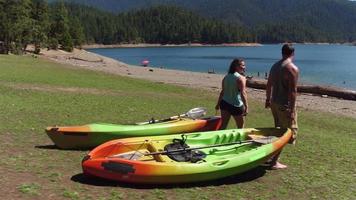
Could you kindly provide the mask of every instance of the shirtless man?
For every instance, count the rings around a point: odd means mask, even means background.
[[[294,53],[294,47],[290,44],[284,44],[282,48],[282,59],[275,63],[271,68],[267,84],[265,108],[271,108],[274,120],[275,127],[285,128],[289,128],[293,131],[293,135],[289,143],[295,144],[295,141],[298,127],[297,124],[296,101],[297,93],[297,85],[299,73],[298,67],[293,63]],[[274,156],[271,161],[271,165],[272,169],[282,169],[288,167],[278,162],[280,152]]]

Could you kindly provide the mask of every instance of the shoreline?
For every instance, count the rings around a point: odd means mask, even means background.
[[[114,44],[110,45],[98,44],[92,44],[82,45],[82,48],[85,49],[107,48],[136,48],[155,47],[255,47],[262,46],[262,44],[258,43],[232,43],[212,44],[193,43],[177,44],[159,44],[140,43],[136,44]]]
[[[88,44],[82,45],[81,49],[91,49],[104,48],[102,49],[109,48],[134,48],[165,47],[257,47],[265,45],[269,45],[270,43],[248,43],[243,42],[241,43],[230,43],[212,44],[194,43],[174,44],[170,44],[148,43],[126,44],[112,44],[108,45],[102,44]],[[341,45],[356,46],[356,43],[324,43],[318,42],[314,43],[310,42],[299,43],[295,43],[291,42],[294,44],[309,45]],[[271,43],[272,44],[281,44],[279,43]]]
[[[159,83],[169,84],[212,91],[213,92],[219,93],[221,88],[221,82],[225,74],[214,74],[198,72],[194,72],[156,68],[131,65],[103,56],[84,50],[74,49],[74,52],[67,52],[59,50],[56,51],[52,50],[42,50],[40,57],[59,63],[65,64],[70,67],[97,71],[129,77],[147,80]],[[356,101],[340,99],[323,95],[317,95],[301,93],[298,93],[297,103],[297,107],[306,110],[315,110],[349,117],[356,118]],[[265,101],[265,90],[260,89],[248,88],[248,96],[252,99],[263,102]]]
[[[183,44],[163,44],[141,43],[136,44],[120,44],[108,45],[98,44],[84,45],[82,49],[91,52],[95,53],[96,49],[106,49],[135,48],[162,48],[187,47],[222,47],[260,47],[264,45],[268,45],[270,44],[250,43],[234,43],[212,44],[203,44],[199,43]],[[352,93],[349,91],[356,93],[356,89],[349,84],[345,86],[346,82],[341,80],[333,84],[329,83],[316,83],[310,80],[300,80],[298,85],[312,87],[317,88],[323,88],[324,92],[328,87],[334,91],[339,90],[344,92],[346,91],[352,96],[351,98],[345,97],[345,99],[356,99],[356,94],[350,94]],[[269,70],[260,72],[253,71],[246,74],[247,76],[252,77],[256,80],[265,80]],[[351,45],[348,43],[310,43],[304,42],[306,43],[294,43],[292,44],[309,45],[318,45],[322,46],[329,45]],[[215,72],[214,68],[210,68],[205,71],[198,71],[202,73],[206,72],[213,74],[223,74],[224,72],[219,71]],[[154,66],[150,65],[150,67],[155,68],[166,68],[163,66]],[[126,64],[128,65],[143,66],[138,63],[133,64]],[[334,95],[334,97],[338,97],[343,98],[341,95]],[[282,43],[273,43],[270,45],[278,45]],[[142,61],[146,61],[143,58]],[[328,95],[328,92],[325,94]]]

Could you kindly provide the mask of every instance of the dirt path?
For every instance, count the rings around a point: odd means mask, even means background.
[[[42,51],[41,57],[52,60],[59,63],[67,64],[73,67],[78,67],[91,70],[100,71],[125,76],[170,84],[178,85],[187,87],[198,88],[216,91],[217,95],[221,87],[221,81],[224,75],[172,70],[128,65],[118,61],[83,50],[76,49],[71,53],[60,51]],[[333,113],[334,114],[356,118],[356,101],[343,100],[335,98],[316,96],[308,94],[299,94],[297,101],[298,107],[310,110],[315,110]],[[248,88],[248,93],[250,98],[256,99],[261,101],[265,101],[265,91]]]

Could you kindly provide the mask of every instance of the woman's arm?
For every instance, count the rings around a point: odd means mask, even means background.
[[[246,87],[246,78],[242,76],[238,79],[238,87],[241,92],[241,99],[245,107],[245,110],[244,115],[247,115],[248,111],[248,103]]]
[[[220,93],[218,99],[217,103],[215,107],[216,110],[219,110],[220,106],[220,103],[222,99],[224,92],[224,84],[223,86],[224,78],[222,81],[222,88]]]

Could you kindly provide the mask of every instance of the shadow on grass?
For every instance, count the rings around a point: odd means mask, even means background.
[[[44,149],[50,150],[54,150],[69,151],[88,151],[88,149],[62,149],[58,147],[55,145],[36,145],[35,148]]]
[[[161,184],[163,185],[155,184],[144,184],[124,183],[113,181],[91,176],[86,176],[83,174],[78,174],[71,177],[71,181],[77,182],[88,185],[101,186],[106,186],[119,187],[139,189],[160,189],[181,188],[202,187],[235,184],[252,181],[261,177],[265,174],[268,168],[260,166],[258,167],[243,173],[236,175],[228,177],[210,181],[192,183],[178,184]]]

